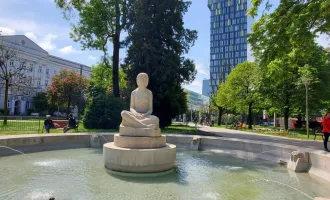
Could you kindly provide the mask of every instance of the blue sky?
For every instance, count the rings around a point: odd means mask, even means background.
[[[51,54],[57,56],[90,66],[96,64],[102,54],[101,51],[89,50],[82,51],[79,43],[75,43],[69,38],[70,26],[70,22],[64,19],[62,13],[56,6],[53,0],[0,0],[0,29],[3,34],[11,35],[16,34],[25,35],[34,41]],[[208,0],[192,0],[192,4],[188,12],[184,17],[185,27],[190,29],[194,29],[198,31],[198,38],[194,45],[186,57],[194,60],[198,72],[194,82],[183,87],[199,93],[202,93],[202,80],[209,78],[209,55],[210,49],[209,45],[210,35],[209,19],[210,14],[207,5]],[[124,58],[126,53],[126,49],[122,49],[120,57]],[[280,0],[271,0],[276,6]],[[321,38],[323,42],[326,40]],[[112,51],[110,46],[110,53]]]

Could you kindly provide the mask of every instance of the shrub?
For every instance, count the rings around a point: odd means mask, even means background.
[[[106,94],[105,90],[99,89],[100,90],[90,96],[89,100],[86,107],[84,116],[83,121],[84,126],[89,129],[113,129],[118,128],[121,121],[121,112],[124,108],[124,103],[120,98],[116,98],[111,94]]]

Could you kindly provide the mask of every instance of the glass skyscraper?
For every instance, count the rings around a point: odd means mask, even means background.
[[[208,6],[211,12],[210,21],[210,70],[211,88],[213,92],[217,91],[219,83],[225,81],[228,75],[234,67],[238,64],[248,60],[248,49],[249,49],[246,36],[250,29],[252,22],[251,18],[246,16],[247,9],[250,3],[249,0],[208,0]]]

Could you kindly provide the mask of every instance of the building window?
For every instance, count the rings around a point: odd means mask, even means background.
[[[9,62],[10,66],[14,66],[14,60],[10,60],[10,64]]]
[[[38,71],[40,74],[42,71],[42,66],[39,66]]]
[[[7,107],[10,108],[10,100],[8,100],[7,103]]]
[[[40,86],[41,82],[40,80],[37,80],[37,86]]]
[[[49,69],[46,69],[46,75],[49,75]]]
[[[26,110],[30,108],[30,102],[28,100],[26,103]]]
[[[33,70],[33,64],[30,64],[30,66],[28,70],[30,72],[34,71]]]
[[[48,82],[50,81],[46,80],[45,81],[45,86],[48,86]]]

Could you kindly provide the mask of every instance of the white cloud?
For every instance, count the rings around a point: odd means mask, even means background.
[[[329,47],[330,45],[330,35],[322,34],[318,34],[318,37],[316,38],[316,42],[320,45],[324,47]]]
[[[92,55],[88,56],[88,59],[91,60],[96,60],[96,57],[94,56],[90,56]]]
[[[202,82],[198,80],[195,79],[191,84],[191,86],[200,87],[202,87]]]
[[[195,66],[198,73],[204,75],[209,76],[209,72],[208,74],[207,70],[203,64],[196,63]]]
[[[10,28],[4,27],[0,27],[0,31],[1,35],[13,35],[17,32],[16,31]]]
[[[37,36],[32,32],[27,32],[26,31],[25,36],[34,41],[37,41]]]
[[[38,45],[44,49],[45,50],[52,50],[56,48],[56,46],[53,42],[53,40],[57,38],[58,36],[54,34],[48,33],[50,34],[47,34],[39,43],[38,41]]]
[[[65,54],[80,53],[81,51],[74,49],[72,45],[68,45],[70,46],[66,46],[60,49],[59,50],[60,53]]]
[[[196,79],[192,82],[193,83],[187,85],[183,85],[183,87],[187,89],[201,94],[202,92],[202,82],[200,80]]]

